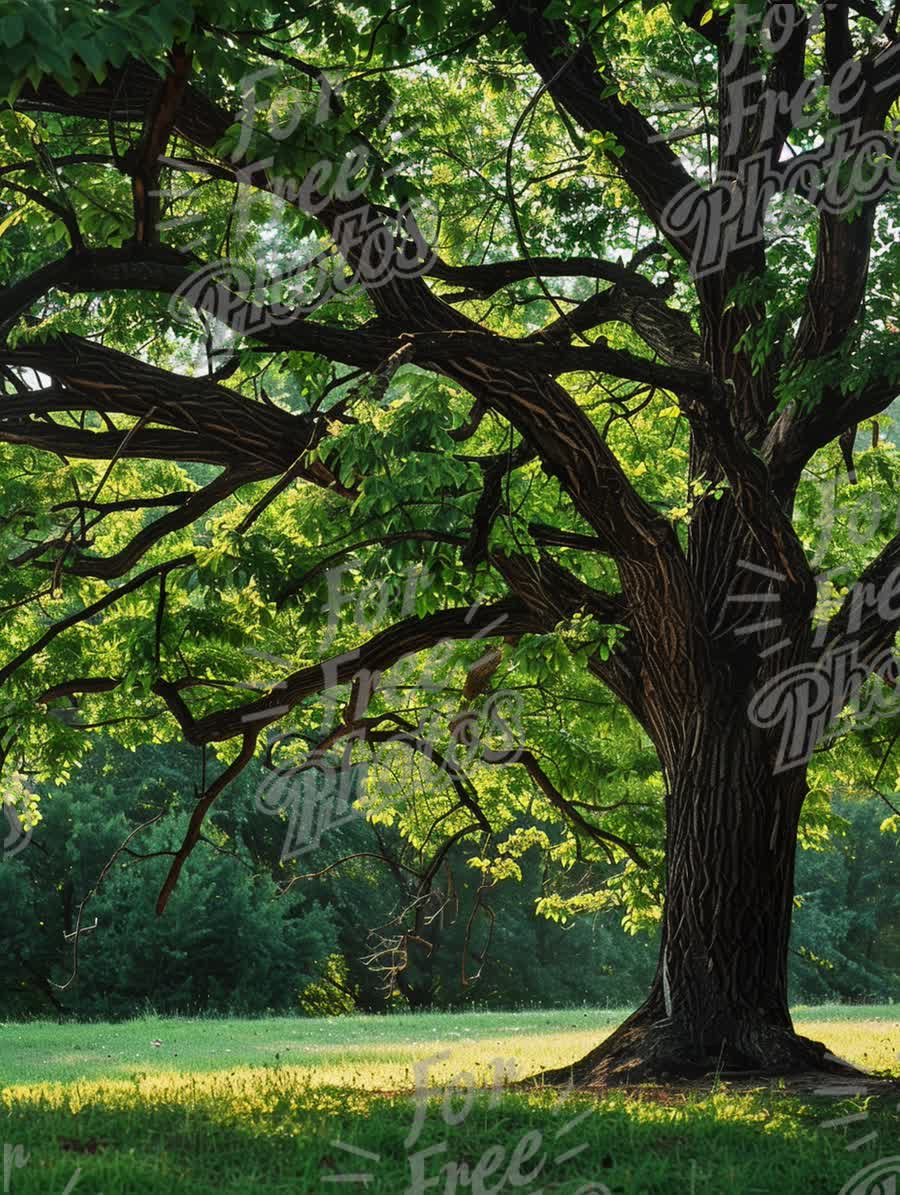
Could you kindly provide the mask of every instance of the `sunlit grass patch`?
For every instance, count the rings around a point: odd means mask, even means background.
[[[847,1059],[864,1070],[879,1071],[889,1070],[897,1063],[900,1050],[900,1009],[892,1020],[876,1019],[843,1020],[795,1018],[798,1029],[804,1036],[823,1041],[835,1055]]]
[[[462,1184],[463,1167],[494,1166],[487,1191],[573,1195],[591,1182],[615,1195],[730,1193],[838,1195],[848,1178],[872,1160],[898,1153],[896,1100],[786,1095],[776,1087],[738,1094],[726,1084],[710,1094],[661,1091],[561,1098],[555,1091],[503,1091],[502,1074],[521,1075],[577,1057],[598,1040],[621,1014],[578,1010],[551,1014],[474,1014],[330,1021],[137,1021],[124,1026],[8,1026],[0,1031],[0,1145],[21,1146],[29,1160],[11,1169],[9,1195],[61,1194],[80,1168],[74,1195],[265,1190],[280,1195],[353,1190],[402,1195],[417,1175],[435,1195],[470,1195],[474,1187]],[[891,1010],[869,1010],[856,1022],[822,1016],[802,1023],[803,1032],[826,1040],[834,1051],[871,1067],[895,1066],[900,1034]],[[334,1183],[348,1174],[369,1174],[367,1183]],[[132,1054],[148,1061],[123,1074]],[[418,1062],[418,1081],[431,1092],[412,1093]],[[513,1180],[533,1170],[533,1180],[517,1185]],[[71,1077],[80,1062],[83,1077]]]
[[[443,1084],[460,1071],[471,1072],[479,1084],[491,1084],[499,1059],[515,1078],[575,1060],[604,1038],[624,1013],[580,1009],[545,1014],[433,1014],[411,1017],[358,1017],[342,1019],[192,1020],[149,1018],[113,1025],[9,1024],[0,1029],[0,1073],[8,1084],[100,1078],[111,1081],[111,1090],[130,1086],[139,1075],[149,1084],[156,1075],[167,1083],[219,1072],[254,1073],[262,1067],[289,1070],[297,1082],[381,1091],[410,1089],[415,1083],[415,1065],[429,1059],[429,1082]],[[831,1018],[830,1009],[802,1010],[796,1018],[799,1029],[866,1069],[881,1070],[891,1067],[900,1049],[900,1026],[890,1007],[866,1010],[856,1021]]]

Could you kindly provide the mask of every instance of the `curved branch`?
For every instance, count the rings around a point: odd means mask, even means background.
[[[125,547],[110,557],[93,557],[80,553],[73,555],[70,561],[62,565],[60,571],[73,575],[108,580],[121,576],[131,568],[157,543],[171,533],[189,526],[245,484],[260,479],[260,473],[249,471],[242,474],[227,469],[221,476],[198,491],[189,495],[179,508],[154,521],[137,533]],[[58,570],[58,561],[47,562],[38,560],[33,562],[35,567],[48,567]]]
[[[584,130],[614,134],[622,156],[610,155],[610,162],[623,177],[654,224],[659,228],[665,208],[673,197],[695,188],[698,195],[703,192],[668,144],[663,141],[652,126],[631,104],[622,102],[616,94],[610,94],[611,79],[602,73],[589,46],[582,43],[565,70],[559,68],[571,50],[570,29],[565,22],[548,18],[542,14],[546,6],[521,0],[494,0],[496,9],[503,15],[511,31],[520,38],[525,53],[557,102]],[[669,234],[669,238],[682,257],[691,258],[694,238],[688,232],[681,235]]]
[[[473,297],[487,298],[506,286],[533,279],[535,272],[547,277],[587,277],[609,282],[648,297],[654,297],[658,288],[635,271],[633,267],[592,257],[556,257],[539,255],[528,259],[517,259],[474,265],[453,266],[437,258],[425,273],[431,277],[466,288]]]
[[[65,631],[101,612],[126,595],[135,591],[152,579],[167,575],[171,571],[193,564],[195,559],[192,553],[153,567],[146,570],[79,611],[55,623],[45,631],[43,635],[0,669],[0,685],[4,684],[22,665],[39,653]]]
[[[689,315],[668,306],[662,297],[635,293],[620,287],[614,287],[588,299],[527,338],[534,341],[568,342],[573,332],[582,332],[613,322],[628,324],[667,364],[690,368],[700,367],[702,347],[700,338],[694,330]]]
[[[207,789],[198,801],[193,811],[183,843],[178,850],[158,896],[156,907],[157,916],[162,915],[187,859],[201,837],[201,829],[207,812],[216,798],[244,769],[253,757],[258,735],[256,731],[245,730],[241,750],[237,757]]]
[[[218,711],[198,720],[194,719],[175,686],[169,682],[157,681],[153,690],[165,700],[189,742],[196,744],[226,740],[243,733],[249,724],[258,731],[276,721],[307,697],[386,669],[406,657],[450,639],[478,639],[500,635],[521,634],[542,630],[544,624],[517,600],[510,599],[486,606],[446,610],[421,618],[409,618],[376,635],[361,646],[317,664],[300,669],[287,677],[269,694],[255,701]]]
[[[531,751],[523,748],[512,752],[484,752],[484,762],[499,764],[521,764],[550,803],[586,835],[605,848],[611,863],[616,860],[609,850],[610,846],[617,846],[640,867],[645,868],[649,865],[637,848],[612,832],[600,829],[587,821],[575,806],[556,788]]]

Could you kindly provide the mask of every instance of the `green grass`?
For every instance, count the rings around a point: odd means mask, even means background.
[[[622,1012],[577,1009],[549,1012],[426,1014],[322,1020],[285,1018],[263,1020],[147,1018],[118,1025],[7,1024],[0,1027],[0,1150],[6,1145],[7,1185],[0,1167],[0,1195],[62,1194],[81,1168],[71,1192],[102,1195],[264,1191],[282,1193],[362,1191],[390,1195],[419,1191],[443,1195],[600,1195],[725,1194],[839,1193],[849,1178],[875,1160],[900,1154],[896,1100],[858,1095],[787,1095],[776,1088],[737,1093],[724,1083],[710,1094],[656,1092],[640,1099],[620,1092],[602,1098],[490,1091],[494,1058],[514,1059],[517,1075],[577,1058],[621,1020]],[[900,1032],[895,1007],[796,1009],[803,1032],[827,1041],[834,1052],[871,1069],[897,1068]],[[433,1097],[413,1099],[415,1063],[445,1053],[428,1071]],[[476,1167],[483,1157],[484,1182],[464,1183],[439,1172],[448,1162]],[[436,1150],[421,1162],[431,1186],[411,1186],[416,1152],[432,1147]],[[326,1181],[352,1173],[372,1175],[366,1184]],[[467,1072],[487,1090],[473,1094],[458,1072]],[[419,1139],[408,1142],[418,1112],[423,1118]],[[17,1144],[30,1156],[23,1168],[15,1166]],[[517,1146],[521,1165],[509,1166]],[[542,1166],[531,1181],[517,1181]]]

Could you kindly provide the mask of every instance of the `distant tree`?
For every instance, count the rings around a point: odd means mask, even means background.
[[[184,831],[188,813],[175,813],[172,821],[156,826],[119,854],[118,849],[139,823],[176,805],[185,777],[168,764],[164,748],[139,752],[103,751],[61,790],[47,792],[41,806],[43,818],[28,848],[0,865],[0,903],[8,913],[0,930],[3,1002],[8,1014],[48,1010],[48,1001],[59,1013],[99,1019],[132,1016],[149,1007],[161,1012],[300,1012],[300,997],[337,945],[331,914],[298,888],[279,899],[275,882],[235,854],[235,846],[213,823],[173,901],[169,918],[157,919],[145,898],[148,885],[160,883],[166,871],[173,825]],[[82,902],[86,900],[81,923],[86,932],[76,939]]]
[[[797,882],[798,909],[794,921],[791,994],[795,1000],[817,1003],[826,1000],[896,1000],[900,975],[900,898],[895,881],[898,846],[897,836],[880,832],[878,811],[869,801],[837,799],[833,807],[840,820],[828,849],[802,852],[798,859]]]

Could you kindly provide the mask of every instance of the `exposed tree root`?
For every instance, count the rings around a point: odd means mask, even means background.
[[[730,1023],[726,1034],[707,1027],[702,1039],[667,1017],[654,1019],[647,1009],[639,1010],[604,1042],[572,1065],[546,1070],[526,1082],[579,1089],[705,1079],[739,1079],[811,1076],[840,1076],[862,1082],[871,1076],[829,1052],[825,1044],[799,1035],[789,1025],[773,1024],[758,1019]]]

